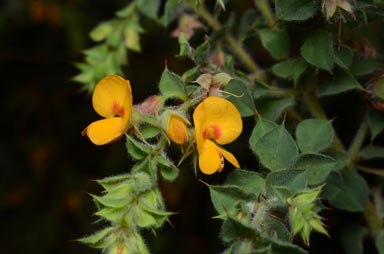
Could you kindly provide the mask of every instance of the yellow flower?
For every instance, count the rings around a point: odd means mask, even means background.
[[[230,102],[220,97],[210,96],[197,106],[193,114],[193,118],[195,126],[195,130],[197,149],[199,156],[199,166],[201,171],[205,174],[212,174],[217,171],[221,172],[224,166],[224,158],[226,159],[237,168],[240,167],[238,162],[234,155],[216,145],[212,140],[216,141],[218,144],[222,145],[230,143],[236,139],[241,134],[242,128],[242,120],[240,114],[234,105]]]
[[[180,145],[185,145],[188,141],[188,130],[184,121],[181,117],[175,114],[172,114],[169,120],[167,132],[167,136],[174,142]]]
[[[97,145],[102,145],[107,144],[116,140],[128,130],[132,106],[132,95],[130,82],[117,75],[113,75],[103,78],[96,86],[92,98],[93,107],[99,115],[106,118],[92,123],[82,131],[83,136],[87,135],[92,142]]]

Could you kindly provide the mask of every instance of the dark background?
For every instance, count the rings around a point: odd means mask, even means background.
[[[61,0],[13,0],[0,2],[0,83],[1,129],[0,163],[1,167],[0,188],[0,231],[1,253],[98,253],[98,251],[73,241],[104,227],[93,223],[97,218],[92,215],[96,210],[91,198],[87,193],[98,193],[102,190],[91,180],[128,172],[133,161],[127,157],[123,140],[110,145],[98,147],[92,144],[87,138],[81,137],[81,132],[89,123],[100,118],[92,109],[91,97],[80,90],[81,85],[70,81],[78,72],[72,63],[83,61],[82,50],[95,45],[88,37],[88,32],[100,22],[114,17],[114,12],[124,7],[127,1]],[[160,183],[169,211],[181,213],[170,218],[175,230],[167,223],[158,231],[156,237],[149,231],[142,232],[153,253],[219,253],[225,248],[219,237],[221,221],[212,219],[215,213],[210,200],[208,190],[198,179],[214,184],[221,183],[231,168],[228,163],[224,173],[212,176],[194,175],[190,160],[181,167],[181,174],[175,183]],[[129,66],[124,68],[127,77],[131,82],[135,104],[158,92],[156,86],[164,67],[165,58],[171,70],[180,74],[191,66],[190,62],[173,57],[178,53],[177,40],[168,36],[169,32],[154,22],[143,20],[149,32],[142,36],[143,54],[129,53]],[[339,241],[340,225],[361,220],[357,214],[326,211],[322,214],[329,219],[331,239],[315,233],[312,238],[310,253],[342,253]],[[245,119],[245,127],[241,138],[227,148],[231,151],[244,151],[236,155],[244,168],[257,168],[257,162],[252,158],[250,150],[243,150],[252,129],[253,119]],[[350,139],[354,129],[342,133],[343,140]],[[348,115],[348,110],[341,108],[332,115]],[[350,116],[351,120],[343,123],[356,125],[355,116]],[[173,146],[170,153],[177,159],[178,153]],[[238,8],[252,7],[252,0],[248,2]],[[360,99],[358,95],[352,93],[348,100]],[[330,100],[328,108],[338,103]]]

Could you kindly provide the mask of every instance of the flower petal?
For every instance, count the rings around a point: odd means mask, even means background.
[[[120,117],[112,117],[114,118],[109,118],[93,122],[83,131],[83,135],[85,134],[90,138],[91,142],[97,145],[103,145],[111,142],[115,140],[122,135],[125,131],[123,127],[123,119]]]
[[[218,151],[216,146],[213,142],[209,140],[205,140],[203,144],[202,145],[201,150],[199,153],[199,166],[201,171],[205,174],[209,175],[214,173],[220,169],[222,163],[221,156]]]
[[[210,96],[197,106],[194,112],[193,117],[195,125],[196,139],[198,151],[200,148],[204,139],[211,138],[215,139],[220,144],[226,144],[235,140],[240,134],[242,130],[242,120],[240,114],[235,106],[227,100],[220,97]]]
[[[188,131],[186,126],[182,118],[174,114],[171,116],[169,121],[167,134],[170,139],[174,142],[180,145],[185,145],[188,141]]]
[[[123,125],[125,130],[129,129],[128,128],[129,121],[132,108],[132,95],[130,83],[129,81],[117,75],[105,76],[96,86],[92,98],[93,107],[98,114],[106,118],[109,118],[117,115],[122,117]]]
[[[226,160],[228,160],[231,164],[237,168],[240,168],[240,166],[237,160],[233,154],[227,151],[226,150],[219,147],[217,147],[222,155],[223,155]]]

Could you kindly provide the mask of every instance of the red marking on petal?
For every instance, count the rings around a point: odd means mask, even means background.
[[[115,102],[114,103],[111,107],[111,111],[116,115],[118,115],[122,117],[124,116],[124,108],[119,104]]]

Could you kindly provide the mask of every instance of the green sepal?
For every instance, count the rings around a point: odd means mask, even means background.
[[[177,177],[179,173],[179,169],[169,160],[163,156],[156,156],[155,159],[157,161],[160,171],[161,174],[163,178],[169,181],[174,181]]]
[[[115,228],[113,227],[108,227],[106,228],[101,230],[87,237],[86,237],[76,240],[82,243],[94,246],[100,242],[108,236]],[[102,246],[101,248],[103,248]]]
[[[141,160],[145,158],[150,152],[151,154],[151,147],[150,147],[147,145],[138,141],[129,135],[126,135],[126,145],[128,153],[135,159],[137,160]]]

